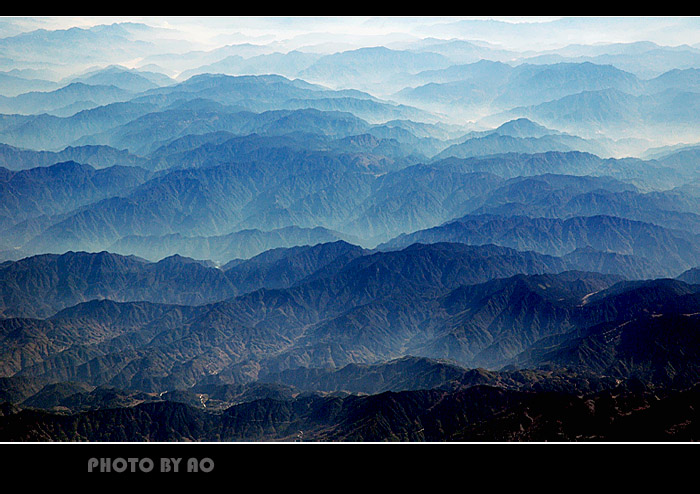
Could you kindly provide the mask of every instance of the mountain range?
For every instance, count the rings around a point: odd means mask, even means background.
[[[0,21],[0,441],[82,441],[543,442],[694,441],[699,438],[700,326],[700,42],[696,18],[608,18],[478,19],[443,17],[167,17],[157,20],[146,16],[133,23],[76,17],[6,18]]]

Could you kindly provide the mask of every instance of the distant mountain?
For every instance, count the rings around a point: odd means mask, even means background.
[[[76,82],[62,88],[48,92],[29,92],[10,98],[4,97],[0,99],[0,113],[11,114],[29,114],[48,113],[79,102],[90,102],[92,108],[118,102],[124,102],[130,99],[134,93],[114,86],[92,85]]]
[[[373,170],[383,166],[383,159],[297,151],[286,149],[255,149],[239,161],[215,167],[177,170],[156,177],[130,193],[96,202],[65,217],[56,218],[57,222],[36,237],[26,247],[45,252],[49,249],[82,250],[105,250],[123,236],[159,236],[175,234],[186,236],[220,236],[246,229],[270,230],[307,224],[323,224],[324,218],[332,218],[325,209],[300,204],[299,220],[295,221],[287,211],[305,197],[316,202],[315,194],[329,208],[339,208],[347,215],[353,206],[351,202],[337,203],[332,199],[350,189],[361,192],[355,200],[360,201],[364,198],[370,181],[376,179]],[[334,189],[330,200],[324,198]],[[322,241],[338,240],[336,236]]]
[[[10,98],[27,92],[36,91],[50,91],[58,88],[58,84],[52,81],[40,79],[24,77],[12,71],[0,72],[0,95]]]
[[[122,237],[110,246],[110,251],[127,255],[135,254],[148,259],[156,260],[177,254],[200,259],[209,259],[221,265],[238,258],[251,258],[271,249],[284,248],[302,245],[311,245],[339,241],[348,237],[343,234],[319,227],[313,228],[301,228],[292,226],[268,231],[254,230],[241,230],[226,235],[189,237],[179,234],[156,236],[145,236],[129,235]]]
[[[605,177],[578,177],[566,175],[546,174],[529,177],[520,177],[511,179],[481,198],[479,207],[472,210],[472,214],[493,214],[505,216],[555,217],[564,219],[577,216],[608,215],[650,223],[668,228],[683,230],[695,233],[700,232],[700,218],[693,211],[697,210],[698,204],[695,198],[678,190],[655,192],[641,192],[634,187],[619,181]]]
[[[287,77],[294,77],[301,71],[307,68],[323,55],[312,53],[308,53],[294,50],[287,53],[273,53],[256,55],[248,58],[238,55],[230,55],[216,62],[183,72],[179,78],[186,79],[198,74],[209,73],[234,75],[253,75],[278,74]]]
[[[179,44],[175,41],[163,40],[158,34],[160,30],[143,24],[131,23],[116,23],[109,25],[98,25],[87,28],[72,27],[68,29],[58,29],[54,30],[38,29],[3,38],[0,42],[0,49],[5,56],[19,62],[39,65],[46,64],[54,67],[63,74],[77,66],[87,68],[96,64],[127,62],[162,50],[164,46]],[[74,61],[71,68],[60,67],[59,60],[69,60]]]
[[[385,83],[391,86],[391,78],[397,74],[406,73],[415,73],[428,70],[448,67],[451,63],[447,57],[433,52],[426,52],[422,53],[403,50],[393,50],[383,47],[368,47],[324,56],[297,74],[300,78],[314,82],[325,83],[337,88],[350,87],[364,89]]]
[[[645,161],[634,158],[620,159],[603,159],[593,154],[576,151],[562,152],[548,151],[543,153],[526,154],[518,153],[508,153],[491,156],[464,158],[465,159],[449,158],[434,161],[434,165],[467,172],[488,172],[506,178],[547,174],[561,174],[581,176],[611,177],[631,183],[645,190],[664,190],[679,186],[693,180],[699,170],[688,161],[684,161],[687,167],[673,166],[657,161]]]
[[[287,288],[307,280],[311,277],[322,277],[325,273],[330,275],[337,269],[357,258],[369,254],[369,251],[343,241],[329,242],[315,245],[284,248],[270,249],[247,260],[236,259],[221,267],[239,293],[254,291],[261,288]]]
[[[420,123],[402,120],[403,121],[391,121],[371,127],[367,132],[379,139],[391,140],[412,151],[414,155],[432,156],[447,147],[454,139],[444,140],[433,136],[436,134],[444,135],[446,132],[433,128],[427,129]],[[423,159],[422,163],[428,159]]]
[[[579,63],[584,62],[599,64],[613,65],[621,70],[633,73],[641,79],[652,79],[675,69],[689,69],[697,67],[700,54],[697,50],[688,46],[668,47],[646,42],[632,43],[602,46],[600,48],[581,46],[576,47],[578,52],[558,54],[533,56],[525,60],[530,63],[575,62]]]
[[[248,76],[235,77],[222,75],[203,74],[173,85],[146,90],[136,95],[113,86],[92,86],[77,82],[51,93],[32,93],[4,100],[7,105],[24,105],[26,112],[39,108],[43,111],[55,110],[58,116],[38,115],[22,119],[13,117],[0,127],[0,137],[6,144],[33,149],[62,149],[67,146],[89,144],[109,144],[119,149],[127,148],[144,152],[153,151],[148,146],[160,141],[216,131],[226,131],[241,135],[264,132],[277,135],[296,131],[311,132],[342,137],[365,132],[368,124],[354,115],[333,110],[354,111],[378,122],[398,118],[426,118],[434,121],[436,117],[417,109],[378,101],[369,94],[354,90],[334,91],[299,80],[290,80],[278,75]],[[207,101],[209,107],[193,107],[194,103]],[[298,111],[282,113],[279,109],[292,107]],[[323,114],[314,108],[328,109]],[[262,113],[267,115],[252,115],[250,111]],[[249,112],[238,115],[243,109]]]
[[[700,222],[694,213],[698,201],[683,193],[642,193],[633,186],[601,175],[612,175],[637,183],[637,177],[650,177],[654,184],[668,180],[682,182],[672,168],[662,168],[658,163],[635,160],[605,160],[583,153],[512,154],[461,160],[452,158],[425,165],[406,166],[419,158],[402,154],[408,150],[393,140],[379,140],[369,133],[341,139],[317,138],[303,134],[281,137],[252,135],[232,138],[226,133],[211,133],[174,140],[158,149],[145,164],[152,168],[189,165],[187,169],[172,169],[149,178],[131,186],[105,190],[104,196],[86,195],[85,202],[56,210],[29,208],[30,215],[17,213],[22,220],[36,218],[32,224],[21,225],[12,218],[17,207],[6,212],[7,249],[20,249],[24,253],[110,250],[157,260],[175,253],[224,263],[235,257],[249,257],[271,248],[343,239],[371,247],[398,235],[436,226],[469,213],[541,216],[566,219],[573,216],[615,216],[693,232],[700,231]],[[109,148],[70,148],[71,152],[94,150],[107,159]],[[551,171],[599,175],[595,177],[538,174]],[[504,179],[485,170],[508,176],[538,175],[529,179]],[[51,184],[42,182],[31,185],[40,193]]]
[[[453,114],[459,108],[493,112],[502,111],[516,107],[537,105],[585,92],[612,90],[628,94],[640,94],[644,84],[635,75],[609,65],[585,63],[556,63],[536,65],[524,63],[511,67],[484,61],[475,64],[451,67],[445,70],[419,74],[413,86],[404,89],[394,95],[398,100],[426,108],[436,105],[443,111]]]
[[[700,269],[696,267],[697,268],[692,268],[680,274],[677,279],[689,284],[700,284]]]
[[[519,138],[539,138],[551,135],[561,135],[561,133],[547,128],[529,120],[524,118],[523,118],[510,121],[503,124],[493,131],[494,134]]]
[[[671,128],[678,130],[680,139],[694,138],[684,127],[696,125],[696,117],[693,111],[700,103],[700,97],[697,92],[689,92],[676,89],[669,89],[656,94],[635,96],[613,88],[599,90],[585,91],[535,105],[518,107],[499,115],[488,117],[484,123],[494,123],[518,117],[526,117],[550,126],[585,137],[605,132],[614,138],[651,136],[660,130]]]
[[[297,132],[311,133],[331,137],[344,137],[363,133],[369,128],[369,124],[350,113],[309,109],[279,110],[256,114],[248,112],[228,112],[201,110],[170,110],[144,115],[103,133],[78,140],[77,144],[94,144],[107,145],[121,149],[125,148],[135,154],[144,155],[155,151],[163,141],[169,141],[189,135],[223,131],[239,135],[247,135],[255,133],[276,136]]]
[[[625,92],[615,89],[604,89],[602,90],[584,91],[528,107],[517,108],[507,113],[514,116],[519,115],[533,119],[556,128],[570,128],[575,125],[581,127],[585,125],[592,129],[598,129],[611,127],[632,126],[642,120],[642,111],[639,106],[637,98]]]
[[[5,229],[31,218],[63,214],[96,201],[116,195],[128,193],[147,180],[151,176],[146,170],[136,167],[114,166],[98,170],[88,165],[83,165],[70,160],[45,167],[39,167],[26,170],[14,171],[1,168],[0,191],[3,200],[0,206],[1,229]],[[72,149],[60,154],[77,154],[95,151],[99,154],[103,150]]]
[[[94,86],[113,86],[122,89],[131,93],[137,93],[158,87],[158,85],[134,72],[126,71],[115,71],[105,70],[105,71],[94,73],[75,79],[76,82],[80,82]]]
[[[676,169],[688,169],[693,167],[693,163],[697,163],[697,159],[700,154],[700,146],[691,146],[668,154],[660,158],[659,157],[659,162],[666,166]]]
[[[68,147],[59,152],[41,151],[36,151],[0,144],[0,165],[11,170],[20,170],[53,165],[59,163],[70,161],[92,166],[96,168],[105,168],[117,165],[139,167],[145,167],[147,161],[125,151],[103,146],[90,146]]]
[[[407,48],[414,51],[421,51],[434,53],[438,53],[447,57],[452,61],[464,64],[471,62],[477,63],[482,62],[487,62],[493,60],[505,61],[513,59],[517,54],[511,51],[480,43],[466,41],[461,39],[453,39],[425,38],[408,44]]]
[[[456,111],[485,112],[489,101],[493,98],[492,94],[484,94],[494,89],[485,89],[470,80],[458,80],[444,83],[430,82],[414,88],[405,88],[395,93],[392,98],[403,103],[445,114],[452,114]]]
[[[583,247],[575,250],[563,256],[562,259],[573,267],[584,269],[599,273],[619,275],[628,279],[643,279],[663,277],[667,271],[657,263],[639,256],[629,255],[606,251],[600,251],[590,247]]]
[[[136,189],[98,200],[60,216],[50,216],[32,239],[19,242],[26,252],[65,252],[69,250],[102,250],[116,248],[123,252],[124,245],[115,243],[126,236],[144,248],[138,254],[157,259],[175,252],[169,249],[181,247],[180,254],[227,261],[234,257],[256,255],[267,248],[291,245],[262,243],[250,250],[225,252],[226,239],[215,240],[214,255],[202,237],[220,237],[243,230],[271,231],[289,227],[310,231],[317,228],[339,232],[314,239],[320,241],[360,238],[371,241],[372,235],[382,235],[384,239],[413,227],[422,228],[443,222],[460,212],[461,202],[482,194],[499,183],[501,179],[485,174],[470,175],[444,171],[432,166],[417,167],[383,174],[395,166],[392,160],[381,156],[356,152],[347,154],[302,151],[304,140],[271,140],[266,138],[231,139],[220,144],[204,144],[192,151],[185,151],[172,163],[186,161],[191,167],[218,159],[226,165],[169,171],[156,176]],[[350,151],[353,144],[367,148],[367,142],[349,141],[320,141],[319,146],[342,146],[341,151]]]
[[[636,76],[616,68],[611,65],[599,65],[586,62],[582,63],[559,63],[545,66],[524,64],[517,66],[508,80],[506,85],[494,102],[494,105],[501,107],[528,106],[558,99],[579,93],[612,89],[629,94],[634,94],[639,92],[642,85]]]
[[[217,131],[204,134],[190,134],[180,137],[159,142],[159,146],[149,155],[147,168],[158,170],[173,168],[206,167],[216,164],[224,164],[239,160],[249,155],[263,156],[267,154],[273,154],[277,149],[288,148],[300,151],[322,151],[327,150],[331,147],[330,142],[333,138],[305,133],[297,133],[280,136],[261,135],[256,133],[241,136],[225,131]]]
[[[372,193],[355,207],[355,215],[351,216],[341,229],[366,239],[371,244],[387,240],[390,236],[423,228],[424,226],[440,224],[466,208],[481,197],[502,183],[502,179],[489,173],[462,173],[435,165],[414,165],[379,177],[374,181]]]
[[[73,82],[80,82],[94,86],[114,86],[133,93],[138,93],[159,87],[174,84],[177,82],[161,73],[130,69],[120,66],[113,65],[97,70],[91,71],[73,79]]]
[[[328,148],[340,153],[355,154],[374,154],[381,156],[398,160],[402,160],[406,159],[405,163],[409,163],[414,160],[417,162],[421,160],[423,149],[418,150],[414,147],[408,144],[402,143],[395,139],[381,139],[376,137],[371,130],[368,133],[334,140],[328,144]]]
[[[436,160],[435,165],[465,172],[487,172],[501,177],[508,178],[548,174],[592,175],[603,163],[602,159],[592,154],[574,151],[568,152],[549,151],[549,152],[532,154],[510,153],[489,157],[476,157],[460,159],[456,158],[447,158],[443,160]]]
[[[474,245],[493,243],[521,250],[531,250],[551,255],[565,255],[577,249],[591,247],[595,250],[635,256],[650,262],[658,269],[663,269],[666,275],[676,276],[690,267],[700,264],[696,259],[699,254],[693,246],[696,240],[693,235],[646,223],[607,216],[573,217],[565,220],[549,218],[505,217],[485,215],[481,216],[475,215],[462,218],[437,227],[398,237],[379,247],[384,249],[399,248],[418,242],[461,242]]]
[[[146,91],[133,101],[138,102],[157,102],[164,107],[179,101],[206,99],[228,106],[243,106],[255,111],[266,111],[276,109],[285,102],[292,99],[304,99],[338,97],[349,97],[373,99],[371,95],[356,90],[336,91],[298,79],[288,79],[279,75],[254,75],[232,76],[220,74],[200,74],[175,85]]]
[[[231,297],[236,291],[230,280],[220,271],[182,257],[171,257],[154,264],[132,257],[124,257],[104,252],[96,254],[71,252],[63,255],[40,255],[1,266],[0,273],[2,280],[2,312],[5,317],[20,316],[44,317],[81,302],[106,298],[117,301],[130,301],[143,300],[157,302],[189,304],[193,305]]]
[[[112,104],[82,111],[70,116],[60,117],[44,114],[32,116],[10,116],[0,132],[0,140],[12,146],[37,150],[46,150],[59,151],[74,144],[87,135],[98,134],[119,126],[156,109],[156,105],[146,103],[138,104],[131,102]]]
[[[514,69],[510,65],[488,58],[486,59],[480,59],[472,63],[453,65],[444,69],[428,70],[409,75],[406,81],[407,85],[411,87],[417,87],[428,84],[441,84],[461,81],[473,83],[476,88],[487,84],[495,80],[503,80],[510,76]],[[402,94],[411,94],[408,86]]]
[[[409,106],[384,103],[367,99],[334,97],[336,98],[290,99],[280,107],[297,110],[296,109],[312,108],[324,111],[337,111],[350,113],[370,123],[379,123],[399,119],[412,119],[422,121],[434,121],[437,117],[431,113]]]
[[[578,137],[563,135],[550,135],[539,137],[512,137],[494,132],[488,136],[471,138],[459,144],[453,145],[433,157],[438,160],[450,157],[462,158],[494,155],[511,153],[534,154],[552,151],[564,152],[573,151],[582,151],[604,156],[608,154],[601,146]]]
[[[193,305],[221,300],[260,289],[288,288],[313,276],[320,278],[330,275],[354,259],[370,253],[359,247],[338,240],[338,242],[269,250],[248,260],[236,259],[220,269],[206,263],[176,255],[152,263],[133,256],[122,256],[106,252],[100,253],[71,252],[60,255],[41,255],[0,264],[0,278],[4,279],[0,297],[3,317],[27,316],[44,317],[81,302],[97,299],[108,299],[116,301],[144,301]]]
[[[686,69],[673,69],[645,82],[644,85],[645,91],[652,94],[662,92],[669,89],[675,89],[685,91],[693,91],[697,92],[700,88],[700,69],[696,68],[688,68]]]

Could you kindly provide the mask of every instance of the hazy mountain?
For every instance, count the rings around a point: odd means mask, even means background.
[[[531,218],[518,216],[504,217],[487,215],[466,217],[440,226],[399,237],[381,246],[381,248],[399,248],[417,242],[460,242],[476,245],[493,243],[521,250],[531,250],[552,255],[564,255],[577,249],[591,247],[599,251],[630,255],[646,259],[669,275],[676,276],[690,267],[699,264],[696,260],[697,253],[694,247],[695,236],[678,230],[672,230],[642,222],[607,216],[574,217],[566,219],[542,218]]]
[[[58,152],[25,150],[6,145],[0,145],[0,164],[6,168],[13,170],[28,169],[41,166],[48,166],[58,163],[73,161],[99,168],[105,168],[116,165],[146,168],[146,161],[125,151],[103,146],[90,146],[68,147]]]
[[[443,83],[429,83],[413,88],[405,88],[393,95],[395,99],[403,103],[450,115],[457,111],[466,111],[478,115],[486,112],[489,104],[493,97],[493,88],[486,89],[469,80],[463,81],[459,80]]]
[[[27,248],[43,251],[48,248],[54,251],[106,249],[123,236],[159,236],[175,234],[186,236],[219,236],[250,228],[246,223],[253,223],[267,231],[301,224],[291,221],[283,206],[294,202],[330,187],[341,187],[367,188],[367,182],[373,179],[371,164],[354,156],[338,156],[321,153],[300,152],[287,149],[270,149],[262,151],[256,150],[242,162],[213,167],[176,170],[152,179],[130,193],[95,202],[64,217],[56,218],[57,222],[27,244]],[[326,212],[317,209],[308,212],[321,218]],[[279,218],[274,218],[278,211],[284,214]],[[336,236],[322,241],[337,240]],[[344,204],[345,209],[353,204]],[[232,254],[237,258],[241,253]]]
[[[318,277],[323,276],[320,272],[332,274],[334,269],[339,268],[358,257],[369,254],[369,251],[343,241],[327,243],[320,243],[313,246],[304,246],[285,248],[270,249],[247,260],[234,259],[222,267],[226,274],[239,293],[256,290],[262,288],[287,288],[303,281],[314,275]]]
[[[658,93],[670,89],[674,89],[691,92],[697,92],[700,88],[700,71],[696,68],[690,68],[686,69],[674,69],[664,73],[652,79],[645,81],[644,86],[646,92],[651,93]]]
[[[436,120],[436,116],[425,111],[404,105],[394,105],[361,98],[349,98],[334,97],[336,98],[290,99],[281,106],[282,108],[297,109],[312,108],[324,111],[337,111],[350,113],[371,123],[379,123],[399,119],[412,119],[426,121]]]
[[[659,160],[663,165],[671,167],[675,169],[686,170],[694,168],[693,164],[697,162],[697,158],[700,153],[700,147],[691,146],[693,147],[684,148],[675,152],[670,153],[660,158]]]
[[[4,316],[48,316],[64,308],[89,300],[106,298],[117,301],[131,301],[142,300],[165,303],[179,303],[192,305],[224,299],[238,293],[230,281],[220,270],[209,268],[191,260],[177,256],[167,258],[157,263],[149,263],[135,257],[124,257],[104,252],[96,254],[71,252],[63,255],[41,255],[3,265],[0,274],[3,280],[2,297],[2,311]]]
[[[14,71],[9,71],[5,72],[0,72],[0,95],[10,98],[17,96],[23,93],[34,91],[49,91],[57,89],[58,84],[52,81],[33,78],[23,77]]]
[[[58,253],[70,250],[100,250],[114,248],[123,253],[126,244],[114,244],[124,237],[131,237],[134,249],[138,243],[147,242],[137,252],[145,257],[157,259],[176,252],[200,258],[214,257],[223,263],[233,257],[254,255],[267,248],[291,245],[262,243],[252,249],[226,251],[224,235],[241,230],[266,231],[295,226],[310,231],[320,224],[326,229],[345,232],[315,239],[324,241],[361,235],[366,238],[374,234],[392,235],[412,226],[403,219],[409,214],[418,229],[451,219],[471,194],[482,194],[500,182],[497,177],[443,172],[433,167],[417,167],[382,176],[376,174],[392,162],[376,156],[356,154],[341,155],[304,152],[284,147],[274,148],[264,139],[230,140],[218,145],[205,145],[194,152],[184,151],[180,159],[194,166],[198,158],[217,156],[224,163],[232,157],[243,162],[215,167],[172,171],[154,178],[135,190],[122,189],[101,200],[95,196],[80,209],[60,211],[67,216],[53,216],[25,247],[39,253],[49,248]],[[406,209],[393,197],[401,187],[416,191],[410,195],[399,196]],[[353,190],[354,202],[339,200]],[[193,237],[220,237],[209,247],[207,239]],[[347,149],[351,142],[340,143]],[[154,237],[170,236],[159,241]]]
[[[176,85],[152,90],[144,92],[136,101],[159,101],[161,105],[167,105],[180,100],[207,99],[221,104],[247,106],[254,110],[261,111],[270,110],[291,99],[339,97],[361,97],[372,99],[371,95],[357,91],[335,91],[297,79],[292,80],[278,75],[242,76],[230,76],[219,74],[200,74],[192,77]]]
[[[669,228],[698,232],[698,217],[692,212],[697,210],[697,199],[679,190],[655,192],[641,192],[633,186],[607,177],[580,177],[565,175],[547,174],[530,177],[518,177],[506,181],[480,199],[478,208],[472,209],[472,214],[494,214],[504,216],[526,215],[532,217],[551,217],[566,218],[576,216],[593,216],[602,214],[646,222]]]
[[[687,46],[660,46],[653,43],[631,43],[624,45],[610,45],[595,53],[590,51],[590,48],[584,47],[580,53],[559,55],[560,54],[535,56],[527,59],[529,63],[574,62],[578,63],[587,62],[597,64],[611,65],[625,71],[633,73],[642,79],[651,79],[675,69],[687,69],[696,68],[700,54],[697,50]],[[609,53],[604,52],[613,48]]]
[[[277,74],[289,77],[294,77],[301,71],[307,68],[319,59],[322,55],[294,50],[286,53],[278,53],[262,54],[250,57],[244,57],[240,55],[230,55],[216,62],[183,72],[179,78],[186,79],[195,75],[206,73],[215,73],[231,75],[252,75]]]
[[[628,182],[644,190],[664,190],[679,186],[693,179],[698,172],[690,160],[683,160],[684,166],[674,166],[658,161],[645,161],[634,158],[618,159],[611,158],[603,159],[593,154],[576,151],[563,152],[550,151],[532,154],[510,153],[485,157],[474,157],[462,159],[450,158],[435,161],[434,165],[467,172],[489,172],[505,178],[511,178],[547,174],[563,174],[581,176],[611,177]]]
[[[153,72],[130,69],[123,67],[114,65],[101,69],[87,72],[87,73],[73,79],[73,82],[80,82],[94,86],[113,86],[134,93],[138,93],[159,87],[174,84],[176,81],[163,74]]]
[[[155,105],[145,103],[141,104],[127,103],[116,103],[79,112],[71,116],[65,117],[58,117],[45,114],[20,118],[12,116],[2,128],[0,138],[5,143],[13,146],[38,150],[48,150],[59,151],[75,143],[87,135],[98,134],[119,126],[156,109]]]
[[[96,135],[78,140],[78,144],[98,144],[107,145],[121,149],[125,148],[133,153],[143,155],[155,151],[161,143],[194,134],[206,134],[214,132],[223,131],[239,135],[246,135],[256,133],[276,136],[297,132],[315,133],[322,136],[341,137],[363,133],[369,128],[369,124],[349,113],[332,111],[321,111],[313,109],[289,110],[278,110],[256,114],[248,112],[224,113],[217,111],[181,109],[150,113],[131,120],[126,124]]]
[[[154,42],[153,34],[159,30],[144,24],[130,23],[99,25],[88,28],[72,27],[68,29],[37,29],[1,39],[0,44],[3,55],[18,63],[47,64],[64,73],[83,67],[87,68],[96,63],[115,63],[126,62],[159,51],[164,46],[183,45],[175,40],[168,41],[166,36],[163,41]],[[72,60],[72,67],[62,67],[61,60]]]
[[[700,318],[700,132],[700,23],[697,18],[663,16],[522,18],[390,17],[139,17],[139,23],[91,17],[7,17],[0,21],[0,441],[695,441],[700,403]]]
[[[314,82],[321,82],[337,88],[344,88],[351,87],[363,89],[386,83],[391,86],[391,78],[398,73],[415,73],[427,70],[445,68],[451,65],[450,60],[444,56],[433,52],[420,53],[401,50],[393,50],[383,47],[371,47],[337,53],[322,57],[307,68],[297,73],[300,78]],[[386,95],[391,89],[382,92]]]
[[[149,162],[147,167],[157,170],[171,168],[204,167],[239,160],[258,151],[258,155],[271,154],[276,150],[282,148],[290,148],[299,151],[321,151],[330,149],[332,138],[304,133],[297,133],[280,136],[261,135],[254,133],[242,136],[238,136],[226,131],[219,131],[203,134],[190,134],[163,142],[149,156]]]
[[[118,102],[124,102],[131,98],[133,93],[111,85],[92,85],[76,82],[50,92],[29,92],[10,98],[0,98],[0,112],[8,114],[25,114],[48,113],[69,106],[78,102],[90,102],[92,108]]]
[[[437,166],[425,165],[415,165],[379,177],[374,184],[371,196],[358,205],[359,215],[344,226],[343,230],[376,242],[386,240],[390,235],[420,229],[429,224],[439,224],[459,213],[472,201],[500,185],[502,181],[499,177],[486,173],[460,173]]]
[[[132,100],[133,95],[113,86],[91,86],[81,83],[75,83],[52,93],[34,93],[18,96],[27,105],[60,110],[63,117],[51,117],[46,115],[10,120],[4,125],[0,136],[7,144],[35,149],[61,149],[69,145],[110,143],[119,149],[129,146],[140,149],[148,143],[220,130],[241,134],[260,132],[279,134],[302,130],[329,135],[344,136],[361,133],[367,129],[367,124],[351,114],[331,111],[321,113],[307,108],[317,106],[321,108],[353,110],[378,120],[412,117],[428,117],[426,113],[415,109],[382,103],[371,104],[356,100],[371,100],[372,96],[356,91],[333,91],[297,80],[292,81],[279,76],[245,76],[237,77],[204,74],[175,85],[148,90]],[[231,108],[188,109],[182,105],[188,102],[208,100]],[[93,101],[93,108],[70,115],[62,109],[86,101]],[[281,108],[291,101],[290,106],[300,108],[295,112],[264,112]],[[258,117],[249,113],[236,115],[242,108],[264,113]],[[328,100],[334,98],[345,98],[339,104]],[[128,99],[129,103],[109,103]],[[178,108],[168,108],[177,102]],[[152,113],[156,108],[164,111]],[[116,129],[109,134],[103,134],[112,129]],[[150,132],[142,131],[147,126]]]
[[[396,94],[397,99],[427,108],[437,103],[441,110],[454,114],[456,108],[468,108],[492,112],[516,107],[536,105],[585,92],[613,90],[629,94],[639,94],[644,84],[636,76],[609,65],[601,65],[589,63],[558,63],[542,65],[521,64],[514,67],[485,61],[474,64],[451,67],[447,69],[418,75],[417,86],[406,88]],[[450,105],[457,107],[450,112]]]
[[[577,151],[588,152],[600,155],[608,154],[598,145],[574,136],[560,135],[550,135],[539,137],[512,137],[495,132],[487,136],[471,138],[459,144],[453,145],[436,155],[433,159],[444,159],[448,157],[464,158],[478,156],[485,156],[510,153],[533,154],[555,151],[560,152]]]
[[[135,254],[145,258],[156,260],[177,254],[202,259],[210,259],[217,263],[223,264],[234,259],[253,257],[271,249],[304,245],[314,245],[348,238],[343,234],[319,227],[313,228],[301,228],[292,226],[268,231],[254,230],[241,230],[225,235],[188,237],[177,233],[163,236],[144,236],[128,235],[121,238],[111,245],[110,251],[127,255]]]
[[[520,138],[538,138],[550,135],[561,135],[561,133],[543,126],[524,118],[523,118],[504,123],[492,132],[487,132],[485,135],[495,134]]]
[[[12,225],[33,217],[57,215],[63,214],[85,205],[105,198],[130,192],[149,178],[149,174],[146,170],[135,167],[113,166],[99,170],[87,165],[78,164],[74,160],[47,166],[18,171],[2,169],[0,183],[0,194],[3,199],[0,209],[0,215],[3,219],[3,224]],[[74,149],[70,153],[82,151]]]
[[[696,268],[692,268],[680,274],[677,279],[689,284],[700,284],[700,271]]]
[[[471,82],[476,87],[488,84],[495,80],[502,80],[508,77],[513,71],[513,67],[505,63],[493,61],[493,59],[487,58],[485,59],[480,59],[472,63],[455,65],[443,69],[429,70],[423,71],[416,74],[412,74],[407,78],[406,83],[411,87],[416,87],[428,84],[440,84],[460,81]],[[398,94],[411,94],[407,87],[404,93]]]
[[[14,245],[29,253],[76,250],[111,250],[155,260],[174,254],[226,262],[235,257],[249,257],[270,248],[345,239],[371,246],[400,234],[432,227],[470,212],[557,217],[611,215],[696,232],[699,224],[693,213],[697,201],[679,194],[641,194],[631,186],[608,178],[538,176],[528,182],[518,178],[508,183],[494,175],[475,170],[493,170],[497,173],[528,174],[563,166],[585,174],[586,167],[599,175],[610,170],[612,162],[579,153],[528,155],[512,155],[475,160],[446,160],[429,165],[416,165],[392,171],[393,161],[373,154],[362,154],[363,150],[388,150],[389,142],[382,143],[371,137],[356,136],[345,140],[311,140],[318,148],[336,148],[344,154],[301,151],[310,140],[302,137],[276,139],[260,136],[226,139],[229,134],[206,134],[200,140],[174,141],[170,147],[161,147],[153,167],[209,164],[213,158],[227,165],[169,171],[131,189],[122,187],[100,196],[88,195],[83,203],[56,211],[44,210],[31,216],[52,215],[13,234]],[[631,164],[641,173],[645,162],[614,162],[627,180]],[[402,149],[394,144],[394,150],[400,158]],[[185,149],[170,154],[166,149]]]
[[[162,52],[153,54],[144,58],[139,65],[140,69],[157,68],[161,72],[171,74],[175,77],[182,74],[187,77],[190,71],[197,72],[197,68],[221,62],[230,57],[233,62],[262,55],[273,54],[277,51],[269,45],[240,42],[223,45],[212,50],[194,49],[190,45],[189,49],[175,52]]]
[[[578,93],[611,89],[630,94],[638,93],[642,85],[636,76],[618,69],[610,65],[598,65],[584,62],[580,64],[570,64],[562,63],[544,66],[523,64],[516,67],[508,80],[507,84],[494,102],[495,106],[503,107],[528,106],[558,99]]]
[[[512,59],[517,56],[517,52],[502,49],[483,43],[465,41],[460,39],[452,39],[448,40],[437,38],[424,38],[409,45],[409,48],[416,51],[422,51],[434,53],[438,53],[447,57],[454,62],[464,63],[497,60],[503,61]]]
[[[669,89],[656,94],[635,96],[613,88],[600,90],[586,91],[531,106],[518,107],[503,114],[487,118],[486,121],[498,122],[518,117],[526,117],[537,121],[545,125],[564,130],[583,136],[594,136],[603,132],[619,137],[654,137],[654,133],[662,129],[672,128],[684,139],[695,139],[694,134],[686,127],[695,125],[696,116],[693,110],[698,104],[700,96],[698,92],[686,92],[676,89]]]

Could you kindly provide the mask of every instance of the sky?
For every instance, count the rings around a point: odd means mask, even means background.
[[[174,37],[184,37],[204,48],[213,48],[227,44],[283,42],[288,50],[309,44],[333,41],[363,44],[397,41],[428,37],[455,38],[486,41],[509,49],[526,50],[555,48],[572,44],[630,42],[646,40],[669,46],[700,44],[700,17],[590,17],[544,16],[427,16],[421,17],[399,16],[296,16],[286,17],[264,16],[55,16],[43,17],[12,18],[16,25],[20,25],[26,30],[41,28],[48,29],[87,28],[95,25],[119,22],[134,22],[171,30]]]

